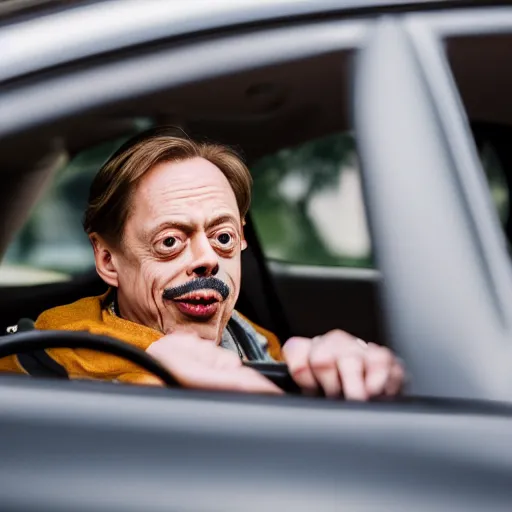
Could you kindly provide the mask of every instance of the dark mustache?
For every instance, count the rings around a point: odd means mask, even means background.
[[[173,300],[188,293],[204,289],[209,289],[217,291],[222,296],[223,301],[229,296],[230,292],[229,286],[219,279],[214,277],[201,277],[178,286],[165,289],[163,293],[163,298],[166,300]]]

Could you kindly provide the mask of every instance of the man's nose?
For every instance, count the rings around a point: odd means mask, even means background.
[[[191,243],[192,260],[187,270],[187,274],[190,276],[194,275],[198,277],[204,277],[215,276],[219,270],[219,259],[217,254],[211,245],[206,235],[202,234],[195,236]]]

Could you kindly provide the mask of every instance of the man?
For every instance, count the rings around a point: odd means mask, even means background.
[[[115,337],[139,347],[158,360],[186,387],[272,393],[281,392],[276,386],[256,372],[242,365],[244,359],[285,360],[293,378],[306,393],[313,394],[321,390],[328,396],[344,395],[350,399],[363,400],[380,395],[394,395],[400,391],[404,376],[401,365],[388,349],[363,342],[341,331],[333,331],[312,340],[296,337],[287,341],[282,349],[273,335],[243,317],[234,310],[241,284],[241,251],[247,248],[243,228],[250,203],[251,179],[248,169],[233,151],[221,145],[196,142],[162,129],[147,132],[127,142],[103,166],[92,184],[83,226],[92,244],[98,274],[111,288],[105,296],[85,298],[75,303],[46,311],[36,320],[36,329],[86,330],[93,333]],[[158,385],[160,380],[121,358],[86,350],[52,349],[46,353],[73,378],[92,378]],[[1,363],[6,370],[23,370],[22,360],[14,358]]]

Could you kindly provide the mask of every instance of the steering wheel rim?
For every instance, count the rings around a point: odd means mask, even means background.
[[[159,378],[169,387],[181,387],[180,383],[155,359],[140,349],[117,339],[102,335],[97,335],[84,331],[72,331],[36,330],[0,337],[0,358],[6,357],[18,354],[56,348],[88,349],[110,354],[123,358],[137,365]]]
[[[288,394],[293,394],[298,395],[302,394],[302,390],[293,379],[289,371],[288,367],[285,363],[277,362],[247,361],[242,364],[258,372]]]
[[[0,359],[9,356],[43,350],[57,348],[87,349],[110,354],[123,358],[139,366],[162,380],[167,387],[183,387],[168,370],[155,359],[142,350],[130,344],[108,336],[92,334],[86,331],[38,330],[33,330],[0,337]],[[302,393],[299,387],[293,380],[286,364],[269,362],[248,361],[243,364],[257,371],[287,393],[296,394]]]

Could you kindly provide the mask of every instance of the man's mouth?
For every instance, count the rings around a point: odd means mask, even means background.
[[[209,277],[201,277],[177,286],[170,288],[166,288],[163,292],[163,299],[166,301],[173,301],[180,312],[191,319],[198,321],[208,321],[218,311],[221,302],[227,299],[230,293],[229,286],[216,277],[211,276]]]
[[[196,320],[201,320],[205,321],[210,319],[218,310],[220,302],[222,302],[222,296],[216,290],[197,290],[172,299],[181,313]]]

